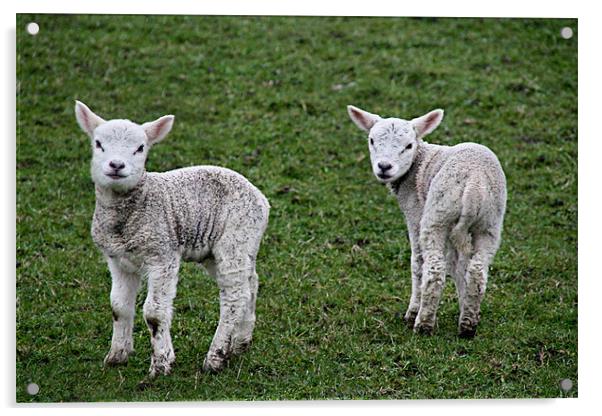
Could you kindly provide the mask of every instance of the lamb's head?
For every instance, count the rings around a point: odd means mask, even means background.
[[[351,105],[347,107],[348,113],[353,122],[361,129],[368,132],[368,142],[373,173],[379,181],[385,183],[395,181],[404,175],[413,164],[417,149],[423,137],[433,131],[439,124],[443,117],[443,110],[438,109],[430,112],[423,116],[408,121],[397,118],[382,118],[378,115],[370,113]]]
[[[119,192],[126,192],[136,186],[144,175],[147,156],[150,147],[164,138],[172,128],[174,116],[166,115],[154,121],[139,125],[128,120],[118,119],[106,121],[95,114],[83,103],[76,101],[75,108],[76,119],[82,129],[91,139],[92,151],[91,172],[92,178],[97,186]]]

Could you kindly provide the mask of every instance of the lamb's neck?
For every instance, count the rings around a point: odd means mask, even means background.
[[[102,187],[96,186],[96,202],[92,225],[92,236],[95,243],[104,252],[112,256],[120,256],[127,252],[136,252],[143,244],[144,237],[139,234],[139,230],[151,217],[147,211],[148,206],[147,202],[151,186],[144,175],[142,180],[132,189],[127,192],[118,192]]]
[[[98,186],[95,187],[96,201],[97,208],[119,210],[128,205],[135,205],[137,201],[141,200],[146,193],[147,189],[147,173],[145,172],[138,183],[135,187],[125,192],[121,192]]]
[[[437,160],[439,155],[446,146],[436,145],[421,141],[419,141],[416,149],[416,153],[412,165],[406,174],[389,185],[390,190],[398,197],[400,204],[406,201],[411,204],[411,200],[416,199],[422,203],[424,202],[432,174],[432,169],[433,162]]]

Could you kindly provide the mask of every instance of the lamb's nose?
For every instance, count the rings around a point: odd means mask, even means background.
[[[120,170],[124,168],[125,167],[125,163],[123,161],[117,160],[113,160],[109,162],[109,166],[114,169],[116,170]]]
[[[381,171],[385,172],[391,169],[392,167],[392,165],[390,163],[386,162],[378,162],[377,166],[381,169]]]

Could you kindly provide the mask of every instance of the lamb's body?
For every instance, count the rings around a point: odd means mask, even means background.
[[[198,166],[161,173],[146,173],[138,186],[124,196],[112,194],[97,188],[97,199],[92,230],[94,241],[107,256],[118,258],[130,268],[139,269],[143,259],[162,257],[176,253],[185,261],[210,262],[230,253],[219,253],[220,248],[231,245],[248,247],[250,252],[257,251],[259,246],[257,236],[262,234],[267,224],[269,205],[262,193],[241,175],[228,169],[211,166]],[[243,259],[247,263],[255,258]],[[238,267],[249,266],[241,263]]]
[[[348,113],[356,125],[369,133],[369,145],[373,174],[396,195],[406,219],[412,252],[412,296],[404,319],[417,332],[431,333],[435,327],[437,309],[447,273],[455,278],[460,305],[459,334],[464,337],[474,336],[480,316],[480,305],[486,289],[488,268],[499,246],[506,203],[506,185],[504,173],[495,154],[485,146],[473,143],[463,143],[452,147],[428,144],[421,139],[434,130],[443,118],[443,110],[435,110],[410,121],[396,118],[384,118],[349,105]]]
[[[461,306],[460,335],[473,336],[479,317],[479,308],[487,281],[487,270],[499,246],[506,201],[506,186],[504,174],[497,158],[487,147],[472,143],[463,143],[452,147],[436,145],[420,142],[411,168],[403,177],[387,185],[397,197],[400,208],[405,215],[412,251],[413,294],[406,316],[407,322],[429,332],[434,324],[436,311],[446,272],[455,278]],[[423,279],[424,259],[428,259],[428,279]],[[419,320],[416,320],[420,307],[422,297],[426,297]]]
[[[209,166],[198,166],[161,173],[146,173],[145,166],[148,149],[166,136],[173,123],[173,116],[164,116],[155,121],[139,125],[128,120],[103,120],[82,103],[77,102],[75,110],[78,124],[92,139],[93,153],[91,171],[96,187],[96,206],[92,227],[93,239],[106,258],[112,276],[111,304],[113,315],[113,336],[110,350],[105,359],[106,364],[124,364],[133,350],[133,329],[136,295],[143,277],[148,280],[148,292],[144,306],[144,318],[151,333],[152,349],[150,375],[169,372],[175,357],[170,334],[173,301],[175,297],[181,260],[201,263],[216,280],[220,290],[220,321],[203,366],[207,371],[219,371],[231,354],[243,351],[251,341],[255,320],[255,306],[258,282],[255,266],[257,252],[268,221],[269,205],[262,193],[240,174],[224,168]]]

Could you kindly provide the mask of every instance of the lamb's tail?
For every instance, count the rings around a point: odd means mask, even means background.
[[[458,222],[451,231],[450,235],[450,239],[454,247],[461,253],[467,256],[471,255],[472,249],[472,238],[469,232],[470,225],[467,220],[467,218],[462,214]]]
[[[470,256],[473,250],[472,241],[472,237],[469,230],[472,225],[477,221],[481,197],[478,185],[468,183],[462,196],[462,206],[460,215],[457,223],[450,232],[450,239],[454,247],[461,253],[465,255]]]

